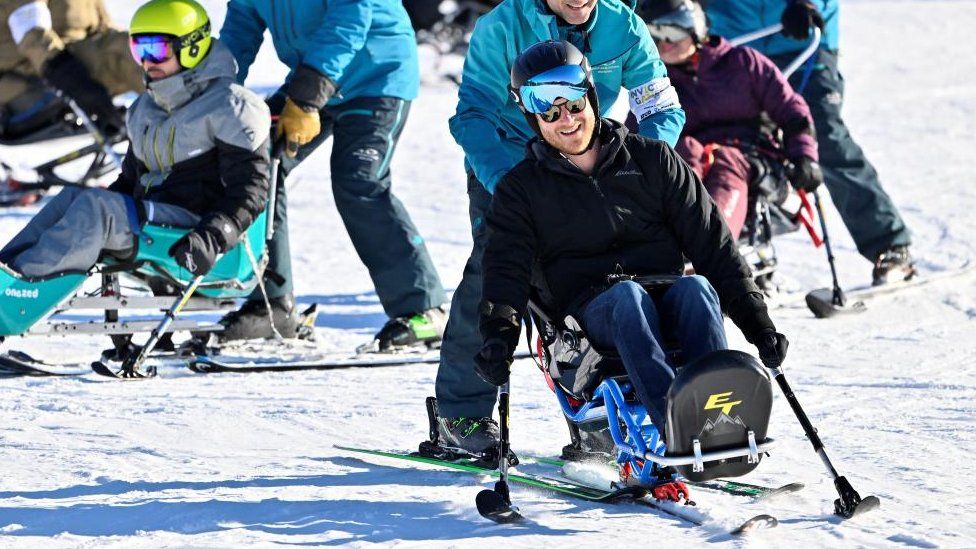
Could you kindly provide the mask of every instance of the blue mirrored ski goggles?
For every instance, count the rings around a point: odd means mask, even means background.
[[[535,114],[541,114],[551,110],[555,102],[560,98],[571,102],[576,101],[584,97],[589,89],[586,74],[582,66],[575,65],[564,65],[543,73],[532,78],[524,85],[518,89],[522,104],[526,111]]]

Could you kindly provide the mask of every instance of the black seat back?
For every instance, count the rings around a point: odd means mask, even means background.
[[[767,372],[754,357],[739,351],[726,350],[713,352],[687,365],[679,371],[669,390],[666,417],[666,437],[669,455],[693,455],[694,441],[699,440],[702,453],[733,448],[748,447],[748,432],[752,431],[757,444],[765,441],[772,402],[772,388]],[[693,481],[744,475],[756,467],[758,463],[749,464],[746,457],[704,463],[704,471],[695,472],[692,465],[676,467],[680,474]]]

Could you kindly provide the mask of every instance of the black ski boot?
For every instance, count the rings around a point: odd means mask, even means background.
[[[439,444],[448,448],[459,449],[472,455],[478,456],[498,446],[499,431],[497,422],[488,417],[467,418],[463,417],[455,418],[442,418],[437,418]]]
[[[915,276],[917,272],[915,268],[907,245],[897,245],[889,248],[880,254],[876,259],[872,273],[874,287],[892,282],[909,280]]]
[[[447,320],[447,313],[443,307],[436,307],[416,314],[394,318],[388,321],[376,335],[373,341],[360,348],[360,352],[391,352],[424,345],[429,348],[439,348]]]
[[[225,328],[218,336],[221,342],[240,340],[270,338],[275,336],[268,318],[267,306],[262,298],[247,300],[237,311],[233,311],[225,315],[219,322]],[[300,320],[292,295],[269,299],[273,316],[274,326],[282,337],[289,339],[297,337]]]

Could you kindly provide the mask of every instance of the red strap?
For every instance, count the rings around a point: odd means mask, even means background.
[[[714,151],[722,147],[722,145],[715,143],[708,143],[703,146],[702,161],[702,180],[706,179],[715,161],[714,155]]]
[[[658,500],[670,501],[675,502],[680,502],[683,498],[686,502],[690,501],[690,493],[685,483],[676,480],[655,486],[651,489],[652,497]]]
[[[796,191],[801,201],[801,209],[797,214],[797,218],[806,229],[815,247],[819,247],[823,244],[823,240],[821,236],[817,231],[814,221],[814,208],[807,195],[807,191],[801,190]]]

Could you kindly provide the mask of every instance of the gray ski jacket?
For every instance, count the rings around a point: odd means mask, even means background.
[[[137,199],[168,203],[183,207],[201,216],[198,231],[209,227],[222,236],[222,252],[229,250],[266,205],[268,191],[270,115],[267,105],[254,94],[236,83],[236,64],[228,49],[216,39],[208,56],[196,67],[161,80],[148,82],[147,91],[133,103],[127,114],[127,128],[131,143],[120,176],[110,189],[130,195]]]

